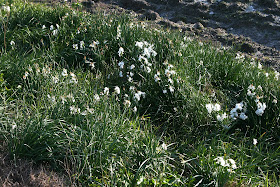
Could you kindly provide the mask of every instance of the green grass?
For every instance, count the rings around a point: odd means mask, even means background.
[[[246,58],[234,51],[215,48],[210,44],[194,40],[178,31],[169,31],[162,28],[156,28],[145,22],[139,22],[127,15],[105,15],[101,12],[94,15],[65,6],[52,7],[15,1],[10,5],[8,1],[0,0],[0,7],[11,5],[11,12],[1,9],[0,16],[1,83],[0,96],[0,138],[10,155],[33,160],[38,163],[48,163],[59,172],[69,173],[76,185],[139,186],[229,186],[234,184],[249,186],[279,186],[280,145],[279,126],[280,105],[278,101],[280,93],[279,76],[276,72],[268,68],[260,68],[259,63]],[[236,167],[230,163],[231,158],[235,161]],[[218,116],[227,116],[222,121]],[[258,144],[253,144],[253,139],[257,139]],[[220,156],[224,163],[218,162]]]

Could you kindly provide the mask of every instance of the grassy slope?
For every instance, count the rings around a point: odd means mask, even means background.
[[[7,150],[12,154],[39,162],[47,162],[60,171],[69,167],[73,178],[81,184],[106,184],[112,186],[130,184],[191,186],[196,185],[220,185],[234,183],[254,186],[260,184],[279,185],[279,102],[277,102],[280,90],[277,72],[267,69],[261,69],[258,63],[234,53],[213,47],[185,36],[180,32],[151,28],[147,24],[134,21],[126,15],[121,16],[96,14],[92,15],[65,7],[50,8],[16,1],[11,8],[11,12],[1,10],[1,27],[0,40],[1,56],[0,60],[1,72],[1,139],[8,143]],[[221,157],[227,161],[232,158],[237,165],[223,166],[214,159]],[[236,110],[235,119],[230,117],[232,109],[243,100],[244,106]],[[216,107],[211,112],[206,108],[206,104],[219,104],[220,110]],[[223,120],[218,120],[217,116],[224,114],[228,116]],[[258,143],[254,146],[253,139],[257,139]],[[0,5],[9,4],[2,0]],[[244,116],[248,119],[242,120]]]

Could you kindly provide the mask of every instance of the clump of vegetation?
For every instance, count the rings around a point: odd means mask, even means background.
[[[279,129],[279,73],[239,54],[222,48],[215,48],[209,44],[199,42],[179,32],[150,27],[148,23],[135,21],[127,15],[105,15],[101,13],[94,15],[65,6],[50,7],[18,1],[11,3],[1,0],[0,25],[1,23],[0,44],[1,89],[0,116],[1,141],[5,142],[7,151],[16,156],[31,159],[39,163],[46,162],[52,165],[58,171],[70,173],[76,184],[120,186],[125,185],[148,185],[197,186],[201,185],[220,186],[233,184],[246,185],[279,185]]]

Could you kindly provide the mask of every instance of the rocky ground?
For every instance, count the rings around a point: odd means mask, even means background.
[[[210,41],[216,44],[226,46],[232,46],[246,55],[259,59],[263,64],[271,66],[279,70],[280,68],[280,2],[276,0],[259,0],[255,1],[245,0],[193,0],[104,0],[86,1],[82,2],[91,11],[97,8],[101,8],[110,11],[116,10],[121,11],[127,11],[136,13],[139,19],[146,19],[158,24],[177,29],[181,29],[191,35],[196,35],[202,40]]]

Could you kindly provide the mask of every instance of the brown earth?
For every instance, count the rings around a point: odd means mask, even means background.
[[[45,166],[39,166],[35,165],[30,161],[23,160],[17,159],[11,159],[8,155],[0,154],[0,186],[7,187],[56,187],[71,186],[69,180],[64,176],[58,175],[57,173],[53,172]]]

